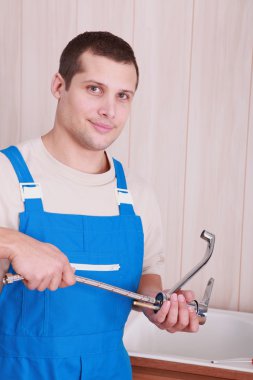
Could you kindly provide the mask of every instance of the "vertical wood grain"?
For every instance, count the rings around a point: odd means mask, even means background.
[[[78,33],[81,33],[85,31],[107,31],[117,35],[127,41],[131,46],[133,39],[133,0],[85,0],[87,1],[78,0],[77,22],[78,28]],[[119,159],[126,165],[128,165],[129,159],[129,135],[130,123],[128,121],[120,137],[109,149],[112,155]]]
[[[68,0],[39,0],[35,1],[29,0],[23,0],[22,29],[22,130],[21,139],[23,140],[37,136],[46,132],[53,127],[54,114],[56,103],[51,94],[50,90],[51,80],[53,75],[58,69],[59,58],[61,51],[69,40],[76,34],[76,2]]]
[[[155,190],[160,204],[164,229],[166,264],[164,280],[165,287],[171,285],[177,281],[180,276],[182,231],[184,175],[185,170],[188,100],[190,65],[192,17],[192,1],[144,1],[136,0],[134,46],[140,68],[140,87],[136,96],[132,118],[131,131],[131,150],[130,165],[151,184]]]
[[[246,174],[245,181],[245,190],[244,213],[242,243],[240,282],[240,299],[239,308],[244,311],[253,312],[253,278],[252,274],[253,262],[253,235],[252,231],[253,217],[253,150],[253,48],[252,50],[251,82],[251,91],[249,99],[249,110],[248,129],[249,127],[247,146]]]
[[[1,116],[0,135],[0,149],[9,145],[9,144],[18,142],[20,135],[20,84],[21,52],[21,2],[18,0],[1,0],[0,5],[0,43],[1,47],[0,64],[0,112]]]
[[[192,76],[190,98],[189,130],[185,203],[183,261],[183,272],[203,256],[203,243],[197,241],[197,237],[203,227],[216,234],[216,242],[215,253],[207,268],[199,274],[197,278],[192,281],[193,287],[202,291],[205,279],[212,275],[216,280],[212,304],[218,307],[229,309],[238,309],[239,277],[243,208],[245,166],[248,120],[248,102],[250,90],[251,52],[253,38],[253,3],[249,1],[200,1],[195,1],[192,61]]]
[[[201,296],[208,277],[213,276],[216,280],[211,304],[216,307],[253,312],[252,248],[253,204],[253,97],[252,80],[253,0],[22,0],[0,0],[0,39],[2,50],[0,61],[0,147],[42,134],[52,127],[56,102],[50,91],[51,76],[57,71],[60,53],[71,38],[86,30],[106,30],[122,37],[133,46],[140,68],[140,82],[130,120],[120,138],[111,149],[113,154],[145,178],[154,186],[161,208],[164,229],[166,264],[164,282],[167,288],[201,259],[207,244],[198,237],[204,227],[217,235],[214,255],[208,265],[189,285]]]

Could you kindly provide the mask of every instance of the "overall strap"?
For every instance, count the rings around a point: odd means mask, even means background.
[[[119,207],[119,211],[120,215],[133,215],[135,214],[133,206],[133,203],[131,195],[128,190],[125,176],[123,167],[121,163],[115,159],[113,157],[113,161],[115,169],[116,178],[117,184],[117,188],[115,189]]]
[[[33,178],[24,160],[22,155],[19,150],[16,146],[12,146],[0,151],[2,153],[9,159],[13,167],[19,181],[21,193],[22,198],[24,203],[24,207],[26,211],[36,211],[40,210],[43,211],[43,206],[41,196],[40,184],[34,182]]]

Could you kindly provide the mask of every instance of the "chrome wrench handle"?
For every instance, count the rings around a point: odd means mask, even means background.
[[[157,306],[155,305],[157,300],[153,297],[143,295],[127,290],[102,282],[88,278],[75,275],[76,282],[88,285],[106,290],[135,300],[138,301],[149,304],[149,305],[154,306],[154,310],[158,310]],[[4,285],[11,284],[14,282],[21,281],[25,278],[18,274],[7,273],[4,277],[3,279],[3,283]]]
[[[134,300],[133,305],[138,306],[145,307],[153,309],[156,313],[160,309],[165,301],[170,299],[171,294],[181,289],[181,287],[201,269],[209,260],[213,252],[215,239],[214,235],[204,230],[200,237],[208,242],[208,246],[204,257],[199,263],[168,291],[159,292],[155,297],[156,298],[140,294],[127,290],[105,283],[91,279],[80,276],[75,276],[77,282],[104,289],[130,298]],[[13,282],[25,280],[23,279],[25,278],[18,274],[7,273],[3,278],[3,285],[14,283]],[[193,307],[200,318],[199,309],[199,303],[195,300],[188,304]],[[208,304],[205,307],[207,313]],[[211,291],[209,297],[210,300]],[[201,312],[201,318],[203,315]],[[203,305],[203,302],[200,304]]]
[[[3,285],[12,284],[14,282],[20,281],[24,280],[24,276],[23,278],[22,276],[18,274],[6,273],[4,277],[3,278],[2,283],[3,281]]]
[[[160,294],[164,293],[158,293],[156,298],[140,294],[127,290],[105,283],[99,281],[84,277],[80,276],[75,276],[76,282],[80,283],[103,289],[120,295],[125,296],[134,300],[133,304],[136,306],[140,306],[150,308],[156,311],[160,309],[165,299],[161,300]],[[21,275],[8,273],[4,276],[3,283],[4,285],[11,284],[14,282],[25,280]],[[197,302],[198,301],[194,301],[188,304],[195,307]]]

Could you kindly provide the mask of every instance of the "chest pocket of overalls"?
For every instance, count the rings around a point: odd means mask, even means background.
[[[87,270],[77,270],[75,274],[131,290],[135,289],[141,269],[141,259],[138,265],[137,258],[142,256],[135,250],[139,250],[135,242],[139,240],[130,235],[132,230],[136,236],[136,229],[132,228],[130,232],[125,228],[121,228],[118,217],[92,217],[88,218],[90,230],[85,232],[83,228],[85,216],[42,213],[44,214],[26,213],[20,215],[20,223],[22,231],[39,240],[53,244],[66,254],[70,262],[80,265],[84,264],[98,267],[91,267]],[[23,287],[22,318],[22,328],[26,335],[44,335],[53,336],[80,335],[101,332],[110,329],[122,328],[130,310],[132,301],[120,295],[84,284],[76,283],[75,285],[67,288],[59,289],[54,292],[47,290],[43,292],[33,291]],[[100,269],[105,266],[105,270],[93,270]]]
[[[70,262],[77,268],[76,274],[98,281],[131,290],[136,290],[142,267],[142,257],[139,253],[139,240],[133,237],[139,234],[133,226],[130,231],[122,227],[119,217],[87,217],[83,216],[82,225],[88,224],[80,235],[80,223],[75,226],[76,236],[69,232],[66,241],[62,234],[61,242],[55,240],[57,235],[53,226],[50,230],[50,236],[45,237],[47,241],[58,246],[67,256]],[[123,327],[131,308],[132,300],[103,289],[80,283],[76,283],[74,286],[57,290],[56,292],[49,292],[47,302],[48,312],[46,316],[47,334],[55,336],[64,335],[82,335],[118,329]],[[61,223],[56,224],[58,229]],[[69,216],[65,218],[70,222]],[[84,250],[76,250],[82,248]]]

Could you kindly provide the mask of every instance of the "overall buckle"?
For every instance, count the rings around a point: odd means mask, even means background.
[[[20,183],[20,187],[22,200],[23,202],[27,199],[35,199],[42,198],[42,192],[41,187],[39,183],[31,182],[28,182],[24,183]]]
[[[132,197],[130,193],[127,189],[116,188],[115,191],[116,198],[117,202],[118,205],[123,204],[132,204],[133,206],[133,201]]]

